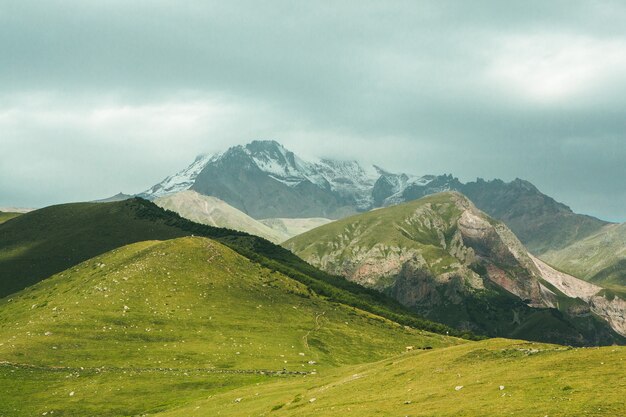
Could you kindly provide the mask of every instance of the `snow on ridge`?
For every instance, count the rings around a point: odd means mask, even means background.
[[[404,193],[406,189],[412,186],[426,187],[437,177],[430,175],[419,176],[404,174],[395,174],[383,171],[382,177],[386,179],[392,187],[392,194],[383,201],[383,205],[386,206],[396,205],[405,201],[404,197]],[[450,186],[442,186],[435,190],[434,192],[448,191]]]
[[[254,141],[243,148],[245,152],[260,170],[269,174],[273,178],[285,183],[290,186],[294,186],[307,179],[307,163],[275,141]]]
[[[275,141],[255,141],[245,146],[244,151],[260,170],[268,174],[274,179],[289,186],[294,187],[304,181],[308,181],[326,190],[330,185],[330,189],[345,195],[356,194],[357,200],[364,198],[359,194],[369,193],[377,177],[367,173],[357,161],[346,161],[324,158],[311,161],[305,161]]]
[[[295,187],[307,180],[323,189],[332,191],[342,196],[353,200],[359,209],[368,210],[373,204],[372,190],[377,180],[383,176],[392,185],[393,193],[385,202],[401,202],[403,190],[413,185],[425,186],[432,181],[434,177],[391,173],[375,165],[364,167],[356,160],[338,160],[326,158],[303,160],[276,141],[261,141],[257,140],[245,145],[233,146],[223,152],[212,155],[199,155],[190,166],[168,177],[142,194],[151,199],[190,189],[201,171],[209,164],[218,163],[225,158],[245,158],[273,179],[290,187]],[[224,163],[233,163],[225,160]]]
[[[193,184],[195,180],[204,167],[211,161],[215,159],[218,155],[202,154],[197,156],[193,163],[191,165],[175,174],[167,177],[162,181],[141,194],[147,195],[152,198],[156,198],[182,191],[189,189]]]

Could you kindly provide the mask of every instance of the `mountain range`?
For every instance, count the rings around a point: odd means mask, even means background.
[[[8,266],[12,259],[31,263],[29,285],[0,299],[0,416],[98,415],[213,416],[269,415],[284,416],[357,416],[378,414],[428,416],[522,414],[577,415],[619,415],[624,406],[622,393],[624,346],[587,349],[503,339],[471,341],[454,337],[454,330],[419,318],[384,295],[314,269],[287,251],[256,236],[194,223],[144,200],[134,198],[118,202],[69,204],[46,208],[14,218],[0,225],[0,276],[3,281],[21,271]]]
[[[329,219],[339,219],[383,207],[389,207],[441,192],[456,191],[464,195],[480,210],[492,218],[503,222],[532,255],[568,274],[603,285],[623,285],[626,254],[623,249],[623,225],[616,225],[587,215],[574,213],[569,207],[544,194],[531,183],[518,178],[508,183],[498,179],[487,181],[479,178],[475,181],[464,183],[451,175],[418,175],[391,172],[379,166],[362,166],[356,161],[344,161],[328,159],[307,160],[291,152],[275,141],[254,141],[246,145],[235,146],[217,154],[200,156],[187,168],[140,194],[147,199],[158,199],[187,189],[219,199],[225,204],[259,222],[258,227],[245,229],[248,233],[259,234],[278,242],[323,224]],[[265,226],[276,228],[275,232],[262,234],[259,230]],[[286,222],[299,225],[287,233]],[[223,221],[216,226],[230,227],[233,222]],[[623,294],[620,287],[611,289]],[[178,213],[185,216],[184,210]]]
[[[609,223],[593,217],[574,213],[570,208],[542,193],[528,181],[517,179],[508,183],[498,180],[487,181],[479,179],[473,182],[463,183],[451,175],[417,175],[392,173],[378,166],[363,167],[356,161],[343,161],[324,159],[308,161],[291,152],[275,141],[254,141],[246,145],[235,146],[215,155],[200,156],[188,167],[139,194],[143,198],[154,199],[188,189],[218,198],[255,219],[280,218],[322,218],[337,219],[376,208],[389,206],[443,191],[458,191],[465,195],[481,210],[493,217],[506,223],[533,254],[540,255],[548,250],[561,249],[600,230]]]
[[[524,180],[461,182],[452,176],[394,174],[380,167],[325,159],[306,161],[272,141],[259,141],[214,155],[198,157],[191,166],[143,193],[144,198],[122,194],[94,202],[55,205],[26,213],[0,213],[0,416],[101,415],[213,416],[218,415],[319,416],[404,415],[419,416],[496,415],[622,415],[626,324],[626,290],[622,285],[623,227],[572,212]],[[584,274],[589,283],[572,276]]]

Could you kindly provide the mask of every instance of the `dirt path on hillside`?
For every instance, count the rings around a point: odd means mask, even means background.
[[[324,315],[325,315],[325,311],[321,313],[316,315],[315,320],[315,327],[307,332],[302,338],[305,349],[310,352],[310,348],[308,342],[308,338],[311,333],[320,329],[321,328],[320,317]]]

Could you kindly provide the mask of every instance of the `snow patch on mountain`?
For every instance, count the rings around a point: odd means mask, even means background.
[[[375,169],[379,176],[378,181],[386,182],[386,186],[391,194],[382,201],[382,206],[389,206],[398,204],[405,201],[404,191],[408,188],[413,186],[426,187],[438,177],[431,175],[420,176],[405,174],[407,173],[392,173],[378,166],[374,166]],[[442,187],[441,191],[449,191],[449,187]]]
[[[243,150],[260,170],[268,174],[277,179],[290,183],[296,184],[306,179],[307,168],[308,163],[302,160],[293,153],[289,151],[276,141],[254,141],[242,148]]]
[[[371,205],[371,199],[368,195],[377,177],[368,174],[357,161],[341,161],[324,158],[312,161],[305,161],[275,141],[254,141],[243,149],[258,168],[269,175],[274,179],[294,188],[305,180],[322,188],[336,192],[345,197],[353,196],[357,202],[357,206],[365,208]]]

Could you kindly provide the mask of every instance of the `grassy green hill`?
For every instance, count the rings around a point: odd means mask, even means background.
[[[4,212],[0,211],[0,224],[5,222],[13,218],[20,216],[23,213],[8,212]]]
[[[623,399],[626,392],[626,347],[584,349],[500,339],[470,342],[408,328],[355,308],[326,300],[295,280],[254,263],[214,240],[188,237],[166,241],[146,241],[125,246],[86,261],[0,301],[0,415],[13,416],[157,415],[162,416],[361,416],[365,415],[456,416],[496,415],[615,416],[623,412]]]
[[[624,397],[626,393],[626,347],[608,347],[597,349],[571,349],[558,346],[527,343],[503,339],[485,341],[429,351],[412,352],[383,360],[376,363],[342,368],[318,376],[267,383],[260,386],[251,386],[225,393],[216,394],[204,400],[157,415],[165,417],[196,416],[331,416],[429,416],[544,416],[559,417],[582,416],[624,416]]]
[[[54,410],[56,415],[131,415],[172,407],[229,388],[268,382],[277,379],[294,379],[348,365],[374,361],[403,352],[407,346],[437,348],[467,342],[410,328],[352,307],[330,301],[295,280],[254,263],[221,244],[205,238],[189,237],[162,242],[148,241],[125,246],[84,262],[0,301],[0,415],[39,415]]]
[[[575,295],[567,296],[549,282],[551,278],[541,272],[525,248],[507,227],[478,210],[465,196],[453,191],[429,196],[406,203],[353,216],[320,227],[286,241],[283,245],[313,265],[333,274],[343,275],[350,280],[391,295],[403,304],[436,321],[488,335],[576,345],[624,343],[624,338],[618,335],[609,327],[610,319],[603,320],[590,313],[590,305]]]
[[[622,224],[613,224],[605,226],[597,232],[562,249],[549,251],[541,256],[545,261],[566,272],[583,279],[602,285],[617,285],[626,286],[626,223]]]
[[[166,239],[184,236],[189,234],[161,223],[138,218],[137,214],[140,207],[138,199],[112,203],[78,203],[53,206],[27,213],[11,221],[0,225],[0,296],[11,294],[78,263],[115,248],[130,243],[153,239]]]
[[[441,333],[469,336],[468,332],[457,332],[445,326],[421,319],[389,297],[314,268],[287,250],[264,239],[241,232],[198,224],[182,218],[176,213],[164,210],[142,198],[110,203],[79,203],[54,206],[31,212],[0,226],[0,296],[6,296],[93,257],[127,244],[149,240],[162,240],[194,235],[208,237],[218,240],[244,256],[272,270],[279,271],[304,284],[312,290],[333,300],[381,315],[403,324]]]
[[[536,415],[563,416],[580,415],[613,416],[622,414],[626,389],[626,348],[620,347],[581,349],[500,339],[472,342],[420,330],[415,326],[445,332],[447,328],[419,319],[384,295],[315,269],[281,247],[247,234],[193,223],[141,199],[114,203],[56,206],[35,216],[25,215],[0,226],[7,239],[0,244],[12,248],[11,255],[0,262],[0,277],[26,253],[39,276],[35,284],[0,299],[0,416],[129,416],[134,415],[195,416],[317,416],[408,415],[415,416]],[[540,332],[553,331],[550,320],[536,316],[532,328]],[[67,268],[44,276],[49,267],[46,260],[56,253],[55,269],[69,263]],[[139,236],[154,236],[149,240],[120,245]],[[14,226],[18,221],[24,233],[20,237]]]

